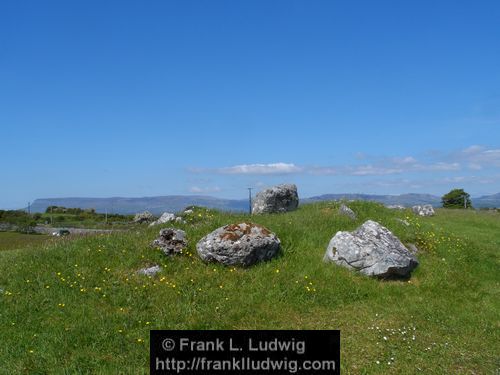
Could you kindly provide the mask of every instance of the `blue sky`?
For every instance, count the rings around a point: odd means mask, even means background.
[[[257,189],[280,182],[297,182],[301,197],[327,193],[387,193],[426,192],[440,195],[455,187],[463,187],[474,196],[500,192],[500,1],[295,1],[4,1],[0,3],[0,158],[2,177],[0,184],[0,208],[18,208],[37,198],[80,196],[90,197],[204,194],[230,198],[245,198],[248,185]]]

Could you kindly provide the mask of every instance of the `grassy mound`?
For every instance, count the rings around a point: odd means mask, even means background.
[[[188,232],[189,248],[185,255],[168,258],[148,245],[157,235],[159,228],[137,228],[128,232],[61,240],[53,243],[0,252],[0,373],[128,373],[133,374],[148,373],[149,347],[149,329],[341,329],[343,374],[458,373],[491,373],[500,366],[498,360],[499,324],[499,278],[500,214],[484,212],[441,210],[433,218],[417,218],[408,211],[389,210],[378,204],[354,201],[348,205],[359,215],[355,221],[338,214],[338,203],[311,204],[289,214],[254,216],[251,220],[272,230],[282,241],[283,251],[280,257],[248,269],[232,268],[200,262],[194,248],[199,239],[216,228],[225,224],[249,221],[249,216],[197,209],[185,224],[175,224]],[[417,256],[420,264],[409,281],[379,281],[321,261],[329,241],[338,230],[352,230],[368,219],[376,220],[394,232],[404,243],[415,243],[421,250]],[[152,264],[161,264],[164,271],[152,278],[136,275],[134,271]],[[397,218],[408,220],[411,226],[404,226]]]

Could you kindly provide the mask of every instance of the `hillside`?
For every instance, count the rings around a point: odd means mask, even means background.
[[[108,212],[127,215],[147,210],[156,215],[160,215],[164,212],[178,212],[188,206],[192,205],[232,212],[248,212],[248,199],[237,200],[216,198],[208,196],[173,195],[169,196],[130,198],[117,197],[107,198],[50,198],[36,199],[31,206],[31,212],[45,212],[46,208],[52,205],[68,207],[93,208],[100,213]],[[415,205],[431,204],[435,207],[441,207],[441,197],[429,194],[376,195],[370,194],[358,194],[346,193],[344,194],[327,194],[301,199],[301,204],[335,200],[357,200],[378,202],[387,205],[401,205],[408,207]],[[474,207],[500,207],[500,192],[499,194],[472,199]]]
[[[428,194],[413,194],[391,195],[381,195],[359,194],[345,193],[347,194],[326,194],[305,199],[303,203],[312,202],[316,202],[334,200],[357,200],[378,202],[387,205],[401,205],[406,207],[410,207],[414,205],[430,204],[435,207],[441,207],[441,199],[440,197]]]
[[[473,206],[477,208],[489,208],[493,207],[500,208],[500,193],[499,193],[491,195],[479,197],[477,198],[473,198],[472,201]]]
[[[188,252],[170,259],[149,245],[160,229],[139,226],[128,232],[77,238],[64,238],[56,242],[0,252],[0,351],[1,373],[51,373],[56,367],[61,373],[148,374],[149,329],[341,329],[342,374],[442,374],[446,373],[479,374],[494,373],[498,366],[498,314],[500,310],[498,269],[500,240],[500,217],[498,213],[438,209],[435,218],[419,218],[406,211],[389,210],[378,204],[357,201],[348,204],[359,215],[355,222],[338,214],[338,203],[320,203],[304,205],[294,212],[280,215],[247,216],[200,209],[188,217],[188,224],[175,224],[186,230],[189,243]],[[352,230],[368,219],[375,220],[393,231],[405,244],[414,243],[419,247],[419,265],[409,281],[383,281],[362,276],[335,265],[323,263],[322,259],[329,240],[338,230]],[[247,269],[233,268],[200,262],[194,247],[200,238],[221,225],[250,220],[267,227],[281,239],[283,251],[280,257]],[[151,278],[136,275],[138,269],[155,263],[163,266],[163,272]],[[408,219],[409,227],[396,219]]]

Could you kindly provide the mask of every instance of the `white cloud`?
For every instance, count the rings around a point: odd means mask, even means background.
[[[473,145],[458,152],[451,155],[450,159],[462,161],[472,170],[479,170],[488,168],[493,167],[500,167],[500,149],[488,149],[483,146]]]
[[[476,145],[472,145],[462,150],[462,153],[466,155],[475,154],[484,150],[484,147],[482,146]]]
[[[383,175],[386,175],[402,173],[404,170],[400,168],[388,167],[381,166],[365,165],[361,165],[363,166],[351,167],[347,168],[346,173],[347,174],[355,176]]]
[[[341,173],[341,169],[336,167],[320,167],[316,166],[314,167],[310,167],[306,168],[307,172],[314,175],[337,175]]]
[[[425,171],[455,171],[460,169],[461,167],[460,163],[455,162],[451,163],[441,162],[435,162],[437,163],[433,163],[425,165],[418,165],[416,169],[418,170]]]
[[[500,175],[492,176],[487,177],[483,176],[460,176],[446,177],[439,180],[435,179],[434,183],[451,184],[463,184],[484,185],[488,185],[500,182]]]
[[[277,162],[279,163],[261,164],[249,164],[239,165],[217,169],[217,172],[223,174],[242,174],[265,175],[270,175],[277,174],[275,175],[298,173],[303,171],[303,168],[299,167],[292,163],[287,163]]]
[[[220,192],[221,190],[222,189],[216,186],[214,187],[210,187],[202,188],[197,186],[193,186],[189,188],[189,192],[198,194],[201,193],[209,193]]]
[[[417,163],[417,161],[414,157],[408,156],[406,157],[395,157],[391,159],[394,164],[404,165],[413,164]]]
[[[484,166],[490,166],[499,167],[500,165],[500,149],[493,149],[489,150],[484,150],[475,155],[474,156],[471,161]]]
[[[426,163],[419,163],[414,157],[406,157],[402,158],[393,158],[381,163],[346,167],[341,170],[336,170],[338,174],[357,176],[378,176],[400,174],[410,172],[443,171],[455,171],[460,169],[460,164],[455,162],[453,163],[439,162],[424,164]],[[324,170],[328,170],[326,167]]]
[[[409,155],[398,157],[372,158],[372,162],[360,165],[352,165],[302,166],[291,163],[280,162],[265,164],[245,164],[213,169],[190,168],[191,173],[211,173],[231,175],[268,175],[305,174],[323,176],[333,175],[338,176],[382,176],[408,173],[429,172],[446,172],[459,171],[464,169],[479,170],[494,167],[500,167],[500,149],[488,149],[483,146],[473,145],[453,153],[436,155],[423,161]],[[355,157],[359,160],[369,158],[364,154],[360,153]]]
[[[197,168],[191,168],[190,172],[195,173],[209,172],[212,173],[234,175],[279,175],[301,173],[305,173],[313,175],[339,175],[362,176],[377,176],[397,174],[408,172],[441,171],[455,171],[460,169],[460,164],[456,162],[450,163],[442,162],[428,163],[430,164],[419,163],[414,157],[403,157],[401,158],[393,158],[382,161],[375,164],[369,164],[349,166],[301,166],[291,163],[251,164],[238,165],[210,170],[205,170]]]
[[[355,155],[355,158],[358,160],[363,160],[367,158],[367,155],[365,153],[361,152],[357,152]]]
[[[483,167],[479,164],[475,163],[470,163],[467,165],[469,169],[476,170],[481,170],[482,168]]]
[[[452,188],[462,187],[467,189],[472,186],[476,187],[481,186],[491,186],[500,183],[500,175],[487,176],[468,175],[452,176],[428,176],[424,178],[399,178],[379,179],[375,176],[374,179],[366,179],[363,183],[363,188],[368,189],[373,189],[382,188],[386,193],[392,189],[401,192],[409,189],[424,190],[427,192],[437,194],[436,189],[440,192],[445,192]]]

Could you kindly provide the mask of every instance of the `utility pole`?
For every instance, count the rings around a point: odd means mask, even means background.
[[[248,187],[250,188],[247,188],[249,192],[249,213],[251,216],[252,212],[252,192],[251,194],[252,188]]]
[[[464,193],[463,197],[464,201],[464,209],[467,209],[467,197]]]
[[[31,212],[31,202],[28,202],[28,213],[30,216]]]
[[[107,225],[108,219],[108,211],[106,207],[105,212],[105,222]]]

